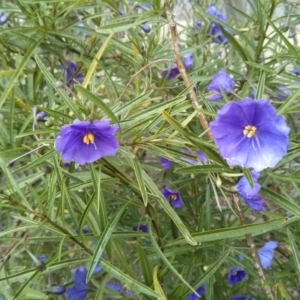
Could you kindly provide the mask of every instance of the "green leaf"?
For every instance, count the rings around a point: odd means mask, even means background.
[[[293,234],[291,231],[292,230],[287,229],[287,232],[289,240],[290,246],[291,246],[292,254],[294,262],[295,270],[296,268],[296,273],[298,277],[298,281],[300,284],[300,257],[298,248]]]
[[[153,271],[153,281],[154,289],[160,296],[156,299],[161,300],[167,300],[167,297],[166,297],[162,288],[158,279],[157,275],[158,275],[157,273],[159,266],[156,266]]]
[[[103,268],[106,271],[112,276],[131,287],[135,290],[146,295],[153,297],[156,299],[160,296],[154,291],[148,287],[142,284],[136,280],[130,277],[105,260],[101,258],[100,264]]]
[[[18,67],[11,77],[10,80],[6,86],[5,90],[1,93],[0,100],[0,109],[11,91],[22,72],[29,60],[32,56],[37,46],[41,43],[43,39],[40,39],[35,42],[31,44],[31,45],[28,49],[22,60],[19,64]]]
[[[280,218],[256,224],[246,225],[229,228],[218,229],[201,232],[192,234],[192,238],[197,242],[202,243],[229,239],[244,238],[246,234],[251,234],[254,236],[263,234],[276,229],[281,228],[300,219],[297,217],[293,217],[291,218]],[[178,245],[185,244],[184,238],[180,238],[173,241],[166,245],[166,247],[173,247],[174,245]]]
[[[75,89],[81,93],[83,95],[89,100],[93,102],[96,106],[96,107],[101,109],[114,123],[118,123],[118,120],[114,114],[108,106],[98,97],[92,93],[88,90],[84,88],[80,85],[74,85]]]
[[[300,218],[300,206],[299,206],[295,203],[290,201],[290,200],[283,196],[270,190],[265,188],[261,188],[260,194],[264,199],[269,200],[283,208],[287,211],[291,212],[292,213],[296,216]]]
[[[192,174],[190,173],[197,174],[206,174],[211,172],[212,173],[232,173],[233,171],[232,169],[224,167],[225,166],[215,165],[210,164],[208,165],[195,165],[188,167],[181,168],[175,169],[175,173]]]
[[[150,224],[149,225],[149,236],[155,251],[162,260],[175,276],[178,280],[179,280],[187,287],[192,291],[195,293],[197,293],[183,277],[174,267],[172,264],[166,257],[156,242],[155,238],[154,238]],[[157,286],[158,290],[160,289]],[[154,277],[153,280],[155,280]]]
[[[67,95],[64,89],[56,86],[56,83],[57,81],[48,70],[41,60],[38,55],[35,55],[35,59],[39,67],[44,75],[46,79],[49,83],[58,93],[64,102],[68,105],[71,110],[79,120],[83,120],[83,118],[81,114],[76,106],[74,101]]]
[[[135,174],[140,190],[145,207],[147,206],[148,202],[148,196],[144,180],[143,175],[143,171],[139,162],[137,158],[136,157],[133,159],[131,159],[131,163],[133,167]]]
[[[177,227],[181,232],[182,233],[184,238],[188,243],[192,245],[196,245],[197,244],[186,227],[177,214],[166,199],[165,198],[157,187],[156,185],[148,175],[147,173],[143,171],[143,177],[146,183],[146,184],[150,190],[157,199],[159,203],[164,209],[165,211],[173,221]]]
[[[140,245],[141,244],[137,244],[136,247],[137,247],[137,251],[139,258],[139,262],[141,266],[142,272],[143,270],[143,275],[145,282],[145,283],[147,286],[151,286],[153,282],[152,271],[152,270],[149,259],[148,259],[147,255],[144,250]]]
[[[94,254],[91,260],[91,263],[88,269],[87,278],[87,283],[91,278],[92,276],[95,268],[99,262],[100,259],[103,253],[113,231],[119,219],[129,204],[131,202],[128,202],[122,206],[116,213],[112,219],[110,223],[108,223],[108,224],[103,232],[95,249]]]

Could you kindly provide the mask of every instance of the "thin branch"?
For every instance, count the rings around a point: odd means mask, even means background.
[[[178,39],[178,35],[177,31],[176,24],[174,21],[170,5],[170,1],[169,0],[165,0],[164,2],[166,13],[168,23],[171,35],[171,41],[176,61],[179,70],[184,83],[187,88],[191,86],[191,83],[188,76],[184,65],[181,58],[179,44]],[[210,140],[213,140],[213,138],[206,118],[204,114],[203,114],[197,111],[202,108],[198,101],[196,93],[192,88],[189,93],[190,98],[192,102],[194,109],[198,112],[197,115],[203,129],[207,131],[207,135]]]
[[[260,278],[261,282],[261,284],[269,300],[274,300],[274,296],[271,287],[267,284],[265,275],[260,263],[260,260],[258,256],[256,247],[253,238],[251,234],[245,234],[247,243],[250,253],[254,261],[254,266]],[[235,194],[233,194],[233,201],[235,205],[238,216],[242,225],[246,225],[246,222],[244,214],[240,206],[240,202],[238,196]]]

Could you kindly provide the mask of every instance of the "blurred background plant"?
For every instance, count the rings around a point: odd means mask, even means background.
[[[0,198],[1,232],[0,299],[219,299],[299,299],[300,263],[298,234],[300,213],[299,190],[299,93],[299,51],[298,42],[299,4],[294,1],[163,1],[125,1],[97,0],[91,1],[18,0],[1,2],[0,23]],[[261,116],[272,106],[281,116],[278,124],[286,121],[289,133],[288,153],[284,144],[276,165],[270,165],[259,173],[238,166],[228,167],[216,136],[211,136],[205,122],[220,122],[218,112],[223,106],[247,97],[263,100]],[[61,126],[70,126],[76,120],[109,120],[115,130],[119,145],[114,144],[115,154],[105,152],[114,139],[111,135],[101,148],[95,143],[100,133],[82,121],[84,131],[73,133],[70,127],[66,127],[74,137],[65,136]],[[89,163],[88,145],[99,152],[99,157],[91,163],[79,165],[73,155]],[[58,136],[65,140],[65,147],[57,149],[54,143]],[[171,38],[170,31],[174,34],[170,12],[174,15],[178,34]],[[61,155],[68,152],[72,161],[63,161]],[[277,146],[276,138],[266,144]],[[248,135],[256,134],[256,126]],[[83,134],[78,145],[77,135]],[[176,42],[180,53],[176,56]],[[231,122],[238,122],[235,115]]]

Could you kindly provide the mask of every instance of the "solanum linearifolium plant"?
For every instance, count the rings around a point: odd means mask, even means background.
[[[297,299],[300,276],[298,231],[300,214],[299,183],[299,57],[297,34],[299,6],[293,2],[261,1],[243,3],[216,1],[121,1],[4,1],[0,11],[0,43],[1,47],[0,80],[0,186],[1,242],[0,295],[1,299],[227,299]]]

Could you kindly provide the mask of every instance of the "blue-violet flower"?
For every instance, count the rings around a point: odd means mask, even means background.
[[[0,25],[4,25],[9,19],[9,16],[6,14],[2,12],[0,12]]]
[[[173,163],[174,162],[166,158],[162,157],[161,156],[160,160],[163,170],[165,170],[165,171],[171,168]]]
[[[177,65],[173,65],[175,66],[170,67],[160,73],[164,78],[165,76],[167,80],[170,80],[176,78],[180,73],[180,72]],[[183,57],[183,63],[186,69],[188,70],[192,69],[192,68],[194,64],[194,53],[190,53]]]
[[[179,191],[175,191],[169,188],[166,188],[161,191],[164,196],[166,199],[166,200],[170,201],[174,209],[176,209],[184,205],[184,203],[182,199]]]
[[[190,294],[187,298],[187,300],[199,300],[205,292],[205,286],[204,284],[202,285],[197,289],[196,288],[196,292],[197,292],[199,296],[198,296],[194,293]]]
[[[266,201],[258,196],[259,192],[261,188],[261,185],[257,182],[260,175],[259,173],[253,170],[252,169],[251,173],[253,181],[253,186],[252,188],[246,177],[244,176],[240,179],[237,185],[237,188],[238,192],[242,197],[248,206],[252,209],[256,211],[263,211],[266,209],[263,205]]]
[[[237,284],[244,280],[245,279],[247,275],[246,271],[242,269],[233,268],[229,271],[228,278],[228,282],[230,285]]]
[[[79,68],[77,64],[71,61],[67,61],[67,64],[69,65],[65,66],[63,65],[62,67],[65,73],[66,81],[68,85],[73,85],[78,83],[82,83],[85,75],[83,74],[85,73],[79,73]]]
[[[74,161],[81,165],[94,162],[104,156],[115,156],[120,146],[114,134],[119,130],[119,125],[110,125],[109,120],[94,120],[92,124],[90,121],[81,121],[76,119],[71,125],[63,126],[56,140],[56,144],[55,145],[56,151],[62,153],[62,159],[66,161]]]
[[[148,225],[141,224],[140,225],[136,225],[131,228],[135,231],[140,231],[146,233],[150,232],[149,231],[148,227],[146,226]]]
[[[66,291],[65,287],[57,285],[55,286],[53,286],[52,289],[54,294],[60,295],[65,293]]]
[[[258,250],[258,255],[263,269],[267,269],[271,267],[274,256],[274,251],[277,247],[278,246],[278,242],[276,241],[269,241],[271,242],[267,242],[263,247]]]
[[[230,102],[224,105],[218,112],[216,120],[210,123],[210,127],[216,144],[221,154],[227,161],[230,166],[238,165],[245,168],[252,168],[258,172],[268,167],[274,167],[283,157],[287,153],[288,145],[288,134],[290,130],[282,116],[276,114],[276,110],[266,99],[258,100],[254,100],[249,98],[245,98],[240,102]]]
[[[66,291],[67,299],[70,300],[83,300],[86,298],[87,292],[88,287],[86,283],[87,271],[85,267],[80,267],[75,271],[74,276],[74,285],[67,289]]]
[[[107,282],[106,287],[113,290],[117,292],[121,292],[126,295],[129,296],[134,296],[134,293],[133,292],[129,290],[125,290],[121,284],[116,284],[108,283]]]
[[[203,152],[197,151],[195,152],[198,159],[203,162],[206,163],[208,162],[208,160],[206,156]],[[193,165],[198,165],[200,164],[199,161],[187,158],[186,159],[185,157],[181,159]],[[183,152],[186,154],[192,155],[194,154],[190,151],[186,149],[182,149],[182,153]]]
[[[207,89],[208,89],[209,92],[215,92],[215,94],[209,97],[208,100],[213,101],[223,98],[222,91],[226,94],[228,95],[233,90],[235,86],[235,82],[234,81],[230,76],[229,74],[224,71],[219,71],[213,78]]]
[[[212,22],[210,30],[210,35],[212,36],[213,40],[214,43],[221,44],[227,44],[228,42],[227,38],[224,35],[221,30],[221,28],[219,24],[214,21],[215,22]],[[207,13],[217,19],[218,19],[223,22],[226,23],[227,21],[226,17],[220,12],[217,10],[215,6],[211,5],[207,7]],[[227,29],[225,30],[231,34],[231,33],[229,29]]]
[[[253,299],[247,296],[234,296],[233,295],[232,300],[251,300]]]
[[[289,89],[285,86],[279,86],[278,88],[279,92],[276,93],[275,96],[280,99],[284,99],[288,97],[291,93]]]

